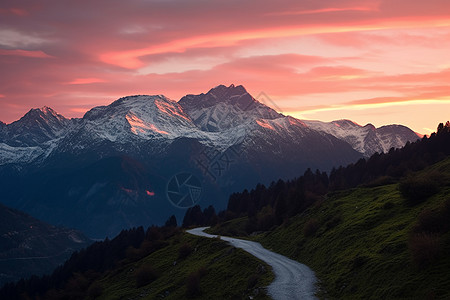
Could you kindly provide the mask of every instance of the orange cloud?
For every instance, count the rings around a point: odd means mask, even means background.
[[[219,34],[199,36],[171,41],[171,42],[148,47],[124,51],[108,52],[100,55],[100,60],[108,64],[114,65],[130,69],[135,69],[145,66],[140,58],[144,56],[174,52],[183,52],[191,48],[213,48],[234,45],[239,42],[247,40],[265,39],[272,38],[282,38],[306,35],[332,33],[354,32],[398,28],[433,27],[450,26],[450,18],[418,18],[404,18],[381,20],[368,23],[364,22],[353,24],[311,25],[288,27],[274,27],[255,30],[234,32],[227,32]]]
[[[105,80],[98,78],[77,78],[67,83],[68,84],[76,85],[85,84],[99,83],[106,82]]]
[[[300,15],[317,14],[335,12],[357,11],[378,11],[377,5],[372,5],[374,6],[368,6],[350,7],[340,8],[334,7],[310,10],[290,11],[279,12],[269,13],[265,15],[272,16],[281,16]]]

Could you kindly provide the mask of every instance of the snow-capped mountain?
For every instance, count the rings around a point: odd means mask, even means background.
[[[19,163],[20,164],[26,164],[35,161],[36,159],[46,157],[54,148],[57,141],[67,133],[72,122],[48,107],[41,107],[43,108],[32,109],[19,120],[7,125],[6,124],[0,125],[0,165]]]
[[[132,134],[143,139],[164,138],[172,139],[181,136],[187,135],[196,128],[189,116],[185,113],[177,102],[169,99],[162,95],[152,96],[142,96],[131,96],[122,98],[112,103],[111,105],[94,108],[87,112],[83,118],[83,124],[84,128],[99,138],[104,138],[113,142],[122,140],[125,141],[129,139],[125,136]]]
[[[52,109],[48,107],[41,107],[43,108],[32,109],[19,120],[7,125],[3,135],[0,138],[0,142],[6,143],[11,146],[27,147],[32,146],[39,146],[48,141],[56,139],[65,133],[70,121],[61,115],[57,113]]]
[[[211,89],[207,94],[193,95],[187,95],[180,99],[179,103],[183,109],[192,119],[197,126],[204,131],[217,132],[223,131],[241,125],[249,123],[257,119],[276,119],[284,116],[254,99],[241,85],[237,86],[231,85],[228,87],[221,85]]]
[[[281,114],[254,99],[242,86],[225,86],[221,85],[212,89],[205,94],[184,96],[178,103],[161,95],[151,96],[142,95],[124,97],[107,106],[96,107],[87,112],[83,118],[69,120],[48,107],[32,109],[19,120],[8,125],[0,123],[0,165],[15,164],[42,163],[50,156],[65,153],[77,154],[91,151],[95,148],[103,148],[101,157],[108,156],[112,152],[116,153],[139,150],[135,143],[158,143],[166,146],[178,138],[192,138],[203,144],[224,151],[234,145],[241,143],[257,129],[270,128],[279,135],[292,135],[294,142],[304,135],[298,129],[317,132],[323,135],[329,134],[350,144],[352,148],[367,157],[376,152],[385,152],[392,148],[402,147],[407,141],[414,141],[419,137],[409,128],[399,125],[392,125],[376,128],[370,124],[362,126],[348,120],[340,120],[327,123],[318,121],[298,120]]]
[[[140,225],[161,224],[173,213],[181,218],[185,211],[171,206],[166,189],[170,178],[181,172],[192,173],[202,184],[202,206],[213,205],[218,209],[224,208],[230,193],[251,187],[260,182],[267,184],[280,178],[292,178],[303,173],[306,168],[329,170],[334,166],[345,165],[376,151],[386,151],[418,138],[408,128],[401,126],[388,126],[377,129],[370,125],[363,127],[346,120],[327,123],[315,121],[302,121],[279,113],[254,99],[242,86],[227,86],[220,85],[203,94],[185,96],[178,103],[161,95],[150,96],[142,95],[124,97],[106,106],[95,107],[86,113],[83,118],[68,120],[47,107],[32,110],[19,120],[8,125],[0,124],[0,186],[3,203],[25,211],[47,222],[81,229],[94,238],[115,234],[123,228]]]
[[[6,123],[5,123],[1,121],[0,122],[0,135],[1,137],[4,133],[6,129]]]
[[[390,125],[377,128],[371,124],[363,126],[349,120],[340,120],[327,123],[318,121],[305,120],[304,123],[308,126],[316,130],[328,133],[350,144],[354,149],[368,157],[377,152],[381,153],[389,151],[392,148],[401,148],[409,141],[411,142],[416,140],[420,137],[409,128],[401,125]]]

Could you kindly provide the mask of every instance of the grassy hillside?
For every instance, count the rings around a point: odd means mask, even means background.
[[[130,298],[157,299],[161,298],[168,299],[181,299],[185,298],[204,299],[241,299],[250,296],[258,296],[254,299],[269,299],[265,294],[263,287],[269,285],[273,278],[270,267],[243,251],[228,245],[222,241],[191,236],[187,234],[182,234],[170,240],[170,245],[154,253],[135,263],[128,264],[111,272],[95,283],[103,291],[98,299],[115,299]],[[145,284],[145,279],[139,284],[139,277],[145,277],[145,273],[149,274],[148,278],[149,284]],[[142,283],[142,287],[136,288]],[[186,256],[184,259],[179,256]]]
[[[96,243],[67,262],[62,269],[56,270],[52,277],[23,281],[0,290],[0,298],[7,299],[163,299],[270,299],[266,294],[266,288],[274,278],[270,267],[244,251],[233,247],[221,240],[197,237],[183,232],[177,228],[148,229],[146,239],[136,247],[131,246],[127,247],[122,259],[118,260],[109,252],[120,251],[120,246],[125,240],[127,245],[139,235],[139,229],[121,233],[115,240]],[[110,265],[108,256],[115,260]],[[105,267],[97,267],[98,263]],[[105,250],[104,245],[110,248]]]
[[[400,184],[391,184],[374,187],[361,187],[329,194],[311,208],[281,225],[273,231],[260,235],[255,238],[268,248],[307,264],[316,272],[321,282],[323,298],[382,299],[391,298],[440,299],[450,299],[450,293],[450,158],[419,172],[412,174]],[[400,193],[399,185],[410,189],[408,193]],[[227,227],[232,228],[239,224],[230,222]],[[405,200],[405,195],[413,200]]]

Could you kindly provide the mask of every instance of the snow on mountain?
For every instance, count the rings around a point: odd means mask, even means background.
[[[13,147],[8,145],[4,143],[0,143],[0,165],[4,165],[12,163],[30,163],[38,157],[44,154],[45,150],[42,148],[37,146],[25,147]]]
[[[385,152],[389,151],[392,147],[396,148],[400,148],[404,146],[408,141],[413,142],[422,137],[407,127],[402,125],[386,125],[388,126],[383,126],[377,129],[377,135],[383,148],[384,153]]]
[[[381,153],[389,151],[391,147],[398,148],[403,147],[408,141],[412,142],[417,140],[419,136],[409,128],[401,125],[390,125],[377,128],[371,124],[363,126],[349,120],[341,120],[329,122],[314,121],[308,120],[302,120],[306,125],[316,130],[328,133],[336,137],[349,143],[354,149],[368,157],[377,152]]]
[[[329,134],[350,144],[353,149],[367,156],[377,152],[386,152],[392,147],[401,147],[408,141],[414,141],[419,137],[407,127],[396,125],[385,126],[377,129],[372,125],[361,126],[349,120],[340,120],[327,123],[318,121],[302,121],[279,113],[254,99],[243,86],[229,86],[219,85],[205,94],[185,96],[178,102],[169,99],[162,95],[142,95],[122,97],[109,105],[96,107],[87,112],[83,118],[68,120],[48,107],[32,109],[19,120],[8,125],[0,122],[0,165],[12,163],[29,163],[35,161],[42,161],[54,153],[71,153],[75,155],[81,151],[86,152],[101,148],[106,150],[112,147],[118,152],[137,151],[142,143],[152,144],[154,152],[168,145],[178,138],[192,138],[205,145],[223,151],[232,146],[243,142],[251,136],[268,134],[298,142],[313,131],[324,136]]]
[[[55,147],[58,140],[66,134],[71,122],[50,108],[45,106],[41,108],[32,109],[19,120],[7,125],[6,124],[0,125],[0,165],[12,163],[19,163],[23,164],[30,163],[39,158],[45,159]]]
[[[1,142],[5,142],[11,146],[18,146],[22,147],[33,146],[40,146],[41,144],[53,139],[61,137],[65,133],[70,121],[54,111],[53,109],[44,106],[43,108],[32,109],[19,120],[12,123],[6,126],[6,134]]]
[[[189,132],[197,128],[192,121],[183,111],[178,103],[161,95],[152,96],[140,95],[138,96],[129,96],[120,99],[107,106],[96,107],[87,112],[83,118],[82,123],[83,129],[100,138],[106,139],[113,142],[125,142],[136,137],[143,139],[165,138],[172,139],[180,136],[189,135]]]
[[[187,114],[191,117],[195,124],[202,130],[212,132],[219,132],[241,125],[246,124],[256,119],[273,119],[282,117],[281,114],[259,102],[250,95],[242,85],[234,86],[233,84],[228,87],[220,85],[212,89],[207,94],[193,95],[187,95],[180,99],[179,103]]]

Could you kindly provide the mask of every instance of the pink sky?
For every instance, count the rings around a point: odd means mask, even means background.
[[[36,1],[2,0],[0,6],[0,120],[7,123],[17,120],[31,108],[48,105],[67,117],[81,117],[85,111],[95,106],[108,104],[122,96],[137,94],[162,94],[177,101],[184,95],[205,92],[220,84],[243,84],[254,97],[264,92],[281,111],[298,118],[328,121],[346,118],[361,124],[371,123],[378,126],[400,122],[425,135],[435,129],[438,123],[450,119],[450,0],[339,0],[253,1],[175,0],[155,1],[129,0],[67,1],[53,0]]]

